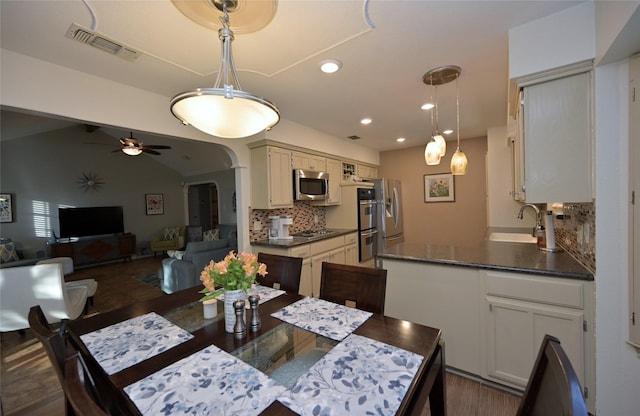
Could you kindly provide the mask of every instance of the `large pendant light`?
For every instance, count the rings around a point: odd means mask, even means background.
[[[425,160],[428,165],[439,165],[441,157],[445,155],[446,151],[446,141],[443,136],[439,131],[439,125],[438,86],[448,83],[457,78],[460,72],[460,67],[452,65],[448,65],[435,68],[428,71],[423,75],[423,81],[426,85],[435,86],[435,105],[432,111],[432,127],[433,125],[433,112],[435,112],[435,132],[432,131],[431,139],[425,149]]]
[[[177,95],[171,100],[170,106],[172,114],[185,124],[190,125],[208,134],[224,138],[240,138],[250,136],[264,130],[268,130],[279,122],[280,116],[278,108],[272,102],[242,90],[237,75],[231,49],[231,44],[234,39],[234,34],[230,28],[228,11],[237,5],[237,0],[212,0],[212,4],[223,12],[223,16],[219,18],[222,26],[218,31],[222,52],[220,68],[213,88],[198,88],[192,91],[184,92]]]
[[[460,149],[460,134],[459,111],[459,96],[458,75],[456,78],[456,121],[457,143],[457,147],[455,152],[452,157],[450,166],[451,168],[451,173],[454,175],[464,175],[467,173],[468,165],[468,161],[466,156]]]

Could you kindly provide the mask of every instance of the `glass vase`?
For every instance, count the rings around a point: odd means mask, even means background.
[[[224,290],[224,304],[225,326],[225,331],[228,333],[234,333],[234,328],[236,317],[233,305],[234,302],[240,300],[244,300],[246,304],[247,295],[245,291],[241,289],[236,290]],[[243,311],[244,319],[246,323],[246,307]]]

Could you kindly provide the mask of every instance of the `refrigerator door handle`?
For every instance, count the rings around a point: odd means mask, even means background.
[[[398,208],[399,204],[399,200],[397,190],[394,186],[393,191],[393,197],[392,212],[395,226],[397,227],[399,222],[399,217],[400,213]]]
[[[378,231],[376,230],[373,230],[369,231],[361,232],[361,236],[364,237],[369,237],[374,235],[378,233]]]
[[[389,237],[385,238],[389,241],[391,241],[401,239],[403,238],[403,235],[399,235],[397,236]]]

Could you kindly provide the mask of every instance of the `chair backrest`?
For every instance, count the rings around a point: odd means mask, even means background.
[[[518,410],[517,416],[559,415],[568,416],[587,416],[588,412],[580,383],[568,357],[561,346],[558,339],[549,335],[545,335],[523,397]]]
[[[384,309],[386,285],[387,269],[370,268],[366,267],[323,262],[322,267],[320,291],[320,298],[329,301],[350,306],[354,306],[359,309],[376,313],[384,314]]]
[[[95,385],[91,375],[81,355],[77,352],[66,360],[65,367],[65,378],[63,386],[65,395],[76,415],[91,416],[106,416],[107,414],[103,408],[98,403],[95,393]]]
[[[36,305],[31,307],[29,311],[28,318],[29,325],[37,339],[41,342],[49,358],[61,384],[64,382],[64,363],[69,354],[67,347],[63,328],[59,331],[54,331],[47,320],[45,315],[40,306]]]
[[[263,263],[267,266],[267,275],[263,277],[257,274],[257,279],[258,283],[264,286],[274,287],[275,284],[279,285],[279,289],[298,294],[299,290],[302,266],[303,259],[300,257],[294,257],[262,253],[258,253],[258,262]]]
[[[75,319],[80,316],[85,306],[87,298],[87,287],[66,288],[64,281],[63,268],[61,264],[43,264],[37,265],[0,269],[0,332],[9,331],[29,328],[28,316],[30,306],[39,304],[49,323],[58,322],[64,319]]]

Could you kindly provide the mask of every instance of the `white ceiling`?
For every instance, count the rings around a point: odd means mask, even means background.
[[[447,1],[279,0],[275,17],[264,29],[249,34],[235,34],[233,53],[243,89],[271,100],[280,108],[282,117],[341,138],[356,135],[361,137],[358,143],[381,151],[424,144],[431,129],[429,113],[419,108],[434,92],[421,81],[426,70],[443,65],[459,65],[463,69],[459,79],[461,138],[485,136],[487,128],[506,124],[508,72],[508,29],[576,5],[579,1]],[[168,101],[177,93],[199,87],[212,87],[219,64],[220,47],[216,31],[205,28],[186,18],[169,0],[127,1],[66,0],[24,1],[1,0],[0,4],[2,48],[165,95]],[[73,22],[142,52],[133,63],[64,36]],[[439,87],[440,129],[455,128],[455,82]],[[342,71],[332,75],[320,73],[318,63],[328,57],[343,61]],[[358,124],[364,116],[374,120],[368,127]],[[7,134],[9,119],[7,115],[3,120],[3,137]],[[143,140],[150,144],[159,144],[159,137]],[[407,138],[403,146],[395,142],[397,136]],[[129,134],[117,131],[115,137]]]

